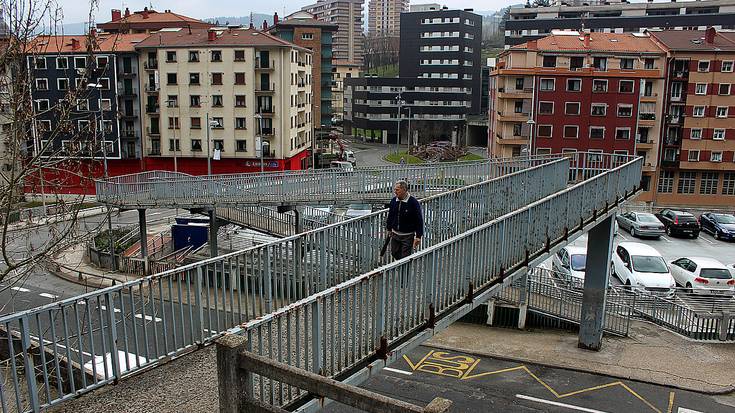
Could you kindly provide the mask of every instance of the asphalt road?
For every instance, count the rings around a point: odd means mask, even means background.
[[[638,412],[671,413],[722,413],[735,411],[735,400],[731,397],[717,397],[655,385],[619,379],[600,375],[563,370],[448,351],[422,346],[360,386],[381,394],[424,406],[437,396],[454,401],[450,412],[506,412],[510,413],[547,412],[629,413]],[[351,408],[333,403],[326,408],[325,412],[357,412]]]

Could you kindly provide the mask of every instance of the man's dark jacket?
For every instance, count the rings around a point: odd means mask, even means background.
[[[396,196],[391,200],[386,228],[390,231],[394,230],[398,232],[407,233],[415,232],[418,238],[423,237],[424,231],[424,227],[423,216],[420,204],[415,197],[410,196],[407,202],[400,202]]]

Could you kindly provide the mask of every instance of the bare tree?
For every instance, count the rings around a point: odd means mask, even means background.
[[[72,243],[78,242],[78,211],[85,199],[84,195],[68,194],[70,186],[90,185],[90,179],[99,175],[100,155],[107,147],[98,138],[102,124],[89,109],[78,103],[96,95],[85,86],[99,74],[91,69],[78,71],[68,79],[81,78],[74,83],[70,81],[64,96],[56,101],[34,99],[34,92],[58,86],[48,84],[51,80],[37,76],[42,62],[52,61],[54,51],[62,51],[66,39],[56,35],[60,33],[63,11],[54,0],[1,0],[0,5],[2,16],[0,66],[0,129],[2,144],[2,164],[0,168],[0,259],[0,280],[4,285],[0,291],[22,283],[29,271]],[[28,219],[34,210],[23,209],[32,194],[41,195],[44,215],[54,215],[32,221]],[[78,54],[88,54],[87,62],[95,61],[91,57],[98,46],[96,37],[91,33],[83,37]],[[98,0],[89,0],[89,23],[98,5]],[[19,221],[26,221],[25,225],[18,225]]]

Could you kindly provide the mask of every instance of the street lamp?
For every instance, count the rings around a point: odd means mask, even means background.
[[[259,112],[254,115],[254,118],[258,120],[258,129],[259,133],[256,134],[256,155],[258,151],[260,154],[260,159],[261,173],[264,173],[264,159],[263,152],[262,123],[263,117],[261,112]]]
[[[87,83],[87,89],[97,89],[99,96],[98,104],[99,120],[96,120],[95,139],[97,136],[97,131],[101,129],[103,133],[102,136],[102,154],[103,152],[104,179],[108,179],[108,166],[106,153],[107,151],[107,146],[104,134],[103,123],[104,119],[104,115],[102,107],[102,90],[103,86],[99,83]],[[111,269],[116,272],[116,265],[114,245],[114,240],[112,230],[111,209],[108,203],[107,206],[108,237],[109,245],[109,249],[111,261]],[[141,243],[146,241],[141,239]]]
[[[315,113],[315,109],[319,109],[320,105],[312,105],[312,116],[311,121],[312,125],[311,144],[312,169],[316,169],[315,164],[315,127],[313,113]]]
[[[177,151],[179,146],[177,141],[175,132],[177,124],[173,124],[173,150],[174,168],[174,172],[178,172],[177,163]],[[178,107],[178,101],[176,100],[170,99],[165,101],[169,108]],[[178,114],[180,115],[180,109]],[[176,117],[178,118],[181,116]]]
[[[402,106],[406,102],[402,100],[401,93],[403,93],[399,91],[397,96],[396,97],[398,107],[397,120],[397,128],[396,149],[396,153],[397,155],[399,151],[400,141],[400,136],[401,116],[401,112]]]
[[[526,123],[530,126],[528,151],[528,155],[529,157],[533,154],[532,150],[533,146],[533,137],[534,127],[536,122],[532,119],[529,119]]]
[[[210,121],[208,112],[206,116],[207,126],[207,156],[208,176],[211,176],[212,172],[211,167],[211,158],[212,154],[211,147],[210,131],[211,127],[218,127],[220,126],[219,122],[214,120]]]
[[[411,129],[411,120],[412,116],[411,107],[407,105],[408,113],[408,128],[407,149],[407,154],[410,154],[411,142],[412,138]]]

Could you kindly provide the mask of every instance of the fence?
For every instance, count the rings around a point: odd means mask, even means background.
[[[381,211],[241,251],[214,258],[21,313],[0,318],[0,329],[22,332],[20,347],[14,347],[15,339],[5,343],[13,366],[10,386],[16,397],[9,402],[27,409],[36,410],[101,386],[124,375],[152,365],[210,341],[222,331],[256,318],[379,267],[379,251],[387,211]],[[497,178],[421,200],[425,212],[426,226],[424,245],[431,247],[465,231],[567,188],[569,159],[545,159],[493,162],[492,172]],[[92,379],[61,375],[56,366],[61,360],[71,363],[88,373]],[[30,360],[28,352],[32,341],[49,357]],[[19,382],[19,372],[37,372],[40,386],[32,373],[23,382]],[[478,258],[483,243],[475,248],[471,257]],[[34,395],[26,405],[20,394]]]
[[[283,237],[292,236],[304,230],[309,231],[334,223],[343,221],[344,218],[330,212],[308,206],[301,206],[299,227],[301,231],[297,231],[297,217],[292,211],[281,213],[272,207],[258,206],[240,206],[236,207],[221,207],[216,209],[217,216],[230,222],[273,235]]]

